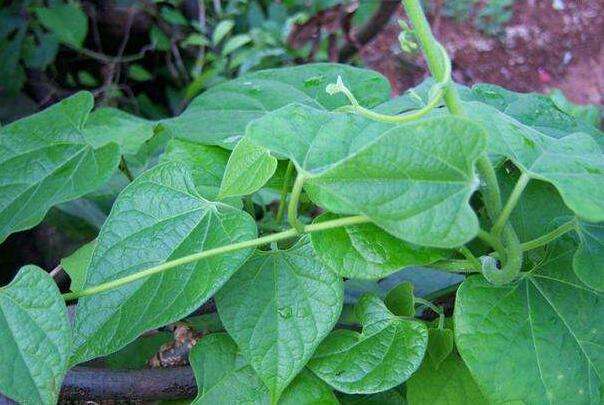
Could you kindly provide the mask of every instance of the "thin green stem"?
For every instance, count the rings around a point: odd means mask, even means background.
[[[441,261],[430,264],[428,267],[443,271],[455,273],[466,273],[464,274],[480,273],[481,271],[480,263],[476,261],[470,260],[460,260],[450,259],[452,260]]]
[[[276,216],[276,221],[279,225],[281,223],[285,210],[290,181],[292,173],[293,173],[294,165],[292,161],[289,161],[284,177],[283,184],[281,191],[280,197],[280,201]]]
[[[305,180],[305,176],[300,172],[297,176],[293,186],[290,201],[288,207],[288,220],[291,226],[299,232],[302,233],[304,229],[304,224],[299,220],[298,215],[298,206],[299,200],[302,190],[303,185]]]
[[[458,251],[469,261],[477,265],[477,268],[480,268],[480,263],[479,261],[471,251],[465,246],[461,246],[463,247],[458,248]]]
[[[518,202],[530,179],[530,176],[525,172],[523,172],[517,182],[505,205],[502,210],[494,224],[491,230],[491,234],[498,238],[506,223],[510,215]]]
[[[433,311],[439,315],[439,329],[443,329],[444,325],[444,312],[442,308],[438,306],[427,300],[420,297],[414,297],[414,300],[417,304],[425,306],[429,308]]]
[[[219,247],[196,253],[173,260],[164,263],[121,278],[79,291],[63,294],[63,298],[67,301],[104,292],[124,285],[165,271],[176,267],[201,260],[210,257],[243,249],[256,247],[295,237],[303,233],[307,233],[318,232],[330,229],[360,224],[370,222],[369,218],[362,216],[349,216],[330,221],[312,224],[305,226],[302,232],[292,229],[251,240],[240,242],[233,244]]]
[[[567,233],[576,229],[577,226],[575,218],[563,224],[557,228],[550,232],[530,241],[521,244],[521,250],[524,251],[532,250],[547,244]]]

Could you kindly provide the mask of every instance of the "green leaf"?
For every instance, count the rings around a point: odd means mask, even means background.
[[[339,74],[351,86],[351,90],[357,95],[361,104],[368,107],[372,107],[388,99],[390,92],[388,81],[378,73],[349,66],[334,64],[309,64],[301,66],[266,70],[244,75],[237,79],[214,86],[194,99],[185,111],[178,117],[162,121],[162,126],[174,137],[204,144],[217,145],[232,149],[243,135],[246,125],[253,120],[263,116],[269,112],[295,102],[321,109],[331,110],[348,104],[347,100],[343,95],[331,96],[324,91],[327,84],[335,81]]]
[[[236,343],[226,334],[218,333],[205,336],[190,352],[190,362],[197,381],[199,392],[194,404],[270,404],[269,392],[262,383],[253,369],[239,353]],[[333,393],[326,384],[304,368],[286,389],[278,403],[282,405],[293,404],[305,405],[320,404],[334,404],[338,403]]]
[[[214,30],[212,34],[212,42],[215,47],[232,29],[235,25],[234,21],[230,20],[221,20],[217,25]]]
[[[30,228],[40,222],[50,207],[56,204],[74,199],[93,191],[107,181],[119,164],[119,147],[112,142],[96,148],[86,138],[83,129],[93,104],[93,96],[87,92],[81,92],[60,102],[41,112],[10,124],[0,129],[0,243],[11,233]]]
[[[445,329],[433,328],[432,327],[428,329],[429,337],[427,350],[428,356],[434,368],[438,369],[440,365],[452,352],[454,345],[454,338],[452,330],[444,328]]]
[[[363,295],[357,305],[357,316],[363,326],[362,334],[349,330],[335,330],[322,343],[307,366],[320,378],[339,391],[347,393],[373,393],[383,391],[396,386],[407,380],[419,366],[425,353],[428,337],[427,329],[422,322],[397,317],[391,314],[377,297],[372,295]]]
[[[81,48],[86,37],[88,26],[88,20],[86,15],[76,3],[60,3],[50,7],[44,7],[36,8],[35,11],[39,21],[43,26],[55,34],[61,43],[77,48]]]
[[[0,392],[19,403],[56,404],[62,381],[67,371],[67,365],[70,351],[71,333],[65,304],[55,283],[45,271],[33,265],[29,265],[22,268],[12,282],[7,286],[0,288]]]
[[[386,391],[380,392],[375,394],[359,395],[351,395],[343,394],[339,395],[340,403],[343,405],[404,405],[407,403],[405,398],[396,388]]]
[[[406,267],[421,265],[432,263],[446,256],[446,251],[413,245],[396,238],[372,224],[365,224],[350,227],[336,228],[311,234],[311,240],[316,253],[320,260],[343,277],[358,279],[377,279],[385,277]],[[336,214],[325,213],[316,218],[316,223],[339,218]]]
[[[225,43],[222,49],[222,55],[228,55],[245,45],[251,42],[252,38],[247,34],[240,34],[232,37]]]
[[[277,168],[277,159],[271,156],[268,150],[258,146],[244,138],[237,145],[230,156],[226,171],[220,187],[220,195],[223,197],[248,195],[260,189],[273,175]]]
[[[278,399],[283,391],[308,361],[319,344],[329,333],[337,321],[343,304],[343,284],[341,279],[318,262],[309,243],[303,239],[290,249],[265,252],[257,251],[218,293],[216,299],[219,315],[227,331],[237,343],[243,356],[247,359],[269,389],[273,398]]]
[[[219,199],[219,191],[229,157],[229,152],[219,147],[213,146],[202,145],[176,139],[173,139],[168,142],[165,152],[162,156],[162,161],[179,162],[185,165],[191,174],[196,187],[200,194],[205,198],[211,200],[215,200]],[[227,198],[223,201],[236,207],[241,207],[241,200],[238,198]]]
[[[490,106],[474,102],[466,105],[469,115],[487,128],[489,133],[489,152],[507,157],[533,178],[550,182],[557,188],[567,206],[580,216],[591,222],[604,221],[604,157],[598,144],[591,136],[583,133],[574,133],[557,139],[521,123]]]
[[[503,287],[492,286],[480,276],[469,277],[458,290],[455,308],[455,338],[460,353],[475,379],[490,402],[499,403],[514,401],[529,403],[600,403],[600,388],[604,371],[604,359],[601,348],[604,344],[604,335],[599,331],[604,321],[604,308],[602,294],[585,287],[577,278],[572,270],[572,260],[576,245],[565,240],[560,240],[548,248],[547,256],[536,262],[531,272],[527,273],[516,283]]]
[[[589,223],[582,221],[578,221],[577,230],[580,240],[580,245],[573,258],[573,267],[578,278],[584,283],[592,288],[601,292],[604,291],[604,222],[598,223]]]
[[[285,390],[279,401],[279,405],[337,405],[340,404],[330,387],[312,373],[306,369],[303,369]]]
[[[193,369],[198,386],[198,396],[192,405],[211,404],[269,404],[268,391],[256,374],[253,369],[239,353],[236,343],[226,334],[211,334],[200,340],[191,350],[189,357],[190,363]]]
[[[464,405],[468,404],[477,405],[486,405],[489,403],[484,397],[469,371],[458,354],[454,352],[451,354],[436,368],[432,362],[424,361],[418,371],[407,381],[406,385],[407,399],[410,405],[422,405],[426,404],[435,405]]]
[[[409,282],[404,282],[397,285],[387,292],[384,302],[389,311],[398,316],[404,316],[411,317],[415,316],[415,302],[413,292],[413,284]]]
[[[463,118],[448,116],[423,120],[395,127],[381,123],[372,122],[354,115],[325,112],[301,105],[289,105],[252,122],[248,127],[245,139],[269,150],[278,157],[286,157],[295,163],[298,173],[307,179],[304,187],[314,202],[332,212],[340,214],[364,214],[380,227],[396,237],[416,244],[440,247],[453,247],[465,243],[477,234],[478,221],[468,202],[478,183],[473,166],[485,146],[484,133],[479,126]]]
[[[98,109],[92,112],[84,128],[84,132],[87,140],[95,147],[99,147],[110,142],[115,142],[119,144],[123,153],[129,155],[134,155],[140,150],[142,145],[154,135],[154,131],[155,123],[151,121],[134,116],[118,109],[106,107]]]
[[[186,255],[256,238],[255,223],[249,215],[230,206],[205,200],[198,194],[192,179],[185,166],[175,163],[164,163],[142,174],[121,192],[99,234],[88,273],[85,287],[92,287]],[[114,352],[123,347],[145,331],[177,320],[192,312],[215,293],[230,277],[252,252],[249,248],[212,257],[175,268],[97,295],[81,298],[78,303],[74,332],[73,364]]]
[[[119,351],[107,356],[104,360],[108,367],[115,369],[141,369],[147,366],[148,362],[160,349],[163,344],[172,341],[172,334],[168,332],[160,332],[153,335],[140,337],[133,342],[129,344]]]
[[[131,64],[128,69],[128,77],[136,81],[140,81],[140,82],[152,80],[153,76],[149,71],[142,66],[138,64]]]
[[[82,246],[69,256],[62,259],[60,263],[62,267],[69,276],[71,280],[70,289],[72,291],[78,291],[83,289],[87,277],[87,273],[93,252],[96,245],[96,240],[94,240]]]

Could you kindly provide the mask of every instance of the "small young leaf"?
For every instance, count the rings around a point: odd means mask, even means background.
[[[311,357],[315,349],[337,322],[343,303],[343,284],[341,279],[329,270],[325,269],[316,259],[309,242],[303,239],[290,249],[257,253],[249,259],[216,296],[218,311],[225,328],[238,344],[244,355],[270,390],[272,398],[277,399]]]
[[[220,196],[223,197],[248,195],[258,190],[272,177],[276,170],[277,166],[277,159],[271,156],[268,150],[257,146],[244,137],[237,145],[230,156],[220,188]]]
[[[92,93],[80,92],[56,104],[41,112],[10,124],[0,129],[0,243],[11,233],[29,228],[40,222],[50,207],[59,203],[75,199],[96,189],[106,182],[118,166],[119,160],[119,146],[114,143],[106,143],[98,148],[88,141],[84,132],[85,123],[93,106]]]
[[[366,295],[359,300],[357,315],[363,326],[362,334],[349,330],[338,330],[332,333],[322,342],[307,366],[320,378],[339,391],[347,393],[373,393],[383,391],[396,386],[407,380],[419,366],[425,353],[428,337],[427,329],[422,322],[395,317],[376,296]]]
[[[578,230],[580,241],[580,245],[573,258],[573,267],[579,279],[590,287],[599,291],[604,291],[604,222],[598,223],[589,223],[582,221],[578,221]]]
[[[67,371],[71,340],[71,332],[65,304],[55,283],[46,272],[35,266],[31,265],[22,268],[12,282],[7,286],[0,289],[0,392],[18,402],[27,404],[31,403],[52,405],[57,402],[62,381]]]
[[[438,369],[440,365],[452,352],[454,345],[453,331],[449,329],[430,328],[428,329],[429,337],[427,351],[430,360],[434,368]]]
[[[243,135],[245,128],[249,122],[281,107],[295,102],[321,109],[330,110],[349,104],[344,95],[330,96],[325,91],[325,86],[340,76],[351,85],[351,91],[359,95],[359,101],[363,106],[372,107],[389,99],[390,89],[388,81],[376,72],[338,64],[308,64],[301,66],[267,70],[250,73],[233,80],[214,86],[194,99],[185,111],[178,117],[162,121],[162,126],[174,137],[208,145],[217,145],[232,149]]]
[[[461,356],[489,401],[496,403],[519,401],[526,403],[599,403],[604,367],[601,348],[604,344],[604,335],[599,330],[604,321],[604,308],[602,294],[585,287],[577,278],[572,270],[572,262],[575,245],[564,238],[549,246],[546,256],[535,262],[532,271],[512,285],[501,287],[492,286],[479,275],[467,278],[457,292],[455,310],[455,339]]]
[[[142,81],[140,82],[147,81],[153,79],[153,75],[147,70],[142,66],[138,64],[134,64],[129,67],[128,72],[128,77],[136,81]]]
[[[88,273],[85,287],[95,286],[186,255],[255,238],[256,228],[253,219],[246,213],[227,205],[207,201],[200,196],[186,167],[177,163],[164,163],[153,168],[138,177],[120,193],[98,237]],[[222,286],[247,258],[252,250],[244,249],[183,265],[100,294],[79,299],[74,329],[74,349],[72,357],[73,364],[114,352],[132,341],[144,331],[170,323],[187,315],[208,299]]]
[[[251,42],[252,38],[246,34],[240,34],[234,36],[227,41],[224,45],[222,49],[222,55],[228,55],[245,45]]]
[[[429,264],[446,257],[446,251],[437,249],[413,245],[396,238],[372,224],[361,225],[343,228],[338,228],[310,234],[313,246],[320,260],[343,277],[359,279],[379,279],[387,276],[406,267]],[[314,221],[317,223],[338,218],[338,216],[330,213],[324,213]],[[364,249],[370,245],[371,249]]]
[[[384,300],[384,303],[390,312],[397,316],[411,317],[415,316],[415,303],[413,291],[413,284],[409,282],[404,282],[389,290]]]
[[[407,381],[406,386],[407,399],[410,405],[464,405],[468,404],[477,405],[485,405],[489,404],[480,390],[466,366],[457,353],[452,353],[441,362],[439,367],[435,367],[433,363],[429,361],[424,361],[418,371]]]
[[[65,271],[69,276],[71,280],[70,289],[72,291],[78,291],[83,288],[87,277],[87,273],[93,252],[96,245],[96,240],[95,240],[82,246],[69,256],[61,260],[61,265]]]
[[[212,42],[215,47],[232,29],[235,25],[234,21],[230,20],[223,20],[218,23],[213,32],[212,37]]]
[[[76,3],[58,3],[51,7],[44,7],[36,8],[35,12],[41,24],[56,35],[60,42],[79,49],[82,46],[87,34],[88,26],[88,20],[86,15]]]

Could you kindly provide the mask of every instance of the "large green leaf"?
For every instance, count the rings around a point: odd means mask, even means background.
[[[300,105],[289,105],[252,122],[246,131],[246,140],[271,151],[277,157],[293,160],[299,174],[307,178],[305,187],[313,201],[330,211],[340,214],[365,214],[380,227],[399,238],[415,244],[442,247],[458,246],[473,238],[477,234],[478,220],[467,202],[478,184],[473,165],[485,147],[485,135],[479,126],[466,119],[450,116],[423,120],[395,127],[383,123],[373,122],[355,115],[327,112]]]
[[[437,368],[431,361],[424,361],[419,369],[406,383],[407,395],[407,399],[410,405],[464,405],[468,404],[477,405],[484,405],[488,404],[465,364],[457,353],[453,351]]]
[[[373,393],[383,391],[396,386],[408,379],[419,366],[425,353],[428,337],[427,329],[422,322],[394,316],[376,296],[367,294],[362,297],[357,305],[357,316],[363,327],[363,332],[360,334],[351,330],[338,330],[332,333],[322,342],[307,366],[320,378],[339,391],[347,393]]]
[[[571,241],[561,240],[549,247],[546,257],[536,263],[533,269],[514,284],[502,287],[491,286],[482,276],[474,276],[467,279],[458,290],[455,308],[455,332],[457,345],[461,355],[480,387],[491,402],[499,403],[515,401],[534,404],[569,403],[599,404],[604,364],[604,335],[600,330],[604,320],[604,301],[601,294],[584,286],[577,278],[572,270],[572,260],[576,245]]]
[[[466,105],[469,115],[487,128],[489,133],[489,152],[507,157],[533,178],[550,182],[557,188],[566,204],[579,216],[591,222],[604,221],[604,157],[598,144],[592,136],[582,133],[574,133],[557,139],[524,124],[486,104],[473,102]]]
[[[259,251],[246,262],[216,296],[219,315],[227,331],[237,343],[243,355],[250,363],[269,389],[273,398],[278,399],[283,391],[308,361],[319,344],[329,333],[337,321],[343,304],[343,282],[337,275],[324,267],[316,259],[310,243],[303,239],[290,249],[265,252]]]
[[[443,258],[447,255],[444,250],[418,246],[408,243],[394,237],[372,224],[360,225],[333,229],[311,234],[312,243],[318,257],[329,267],[343,277],[361,279],[378,279],[409,266],[428,264]],[[314,221],[321,222],[338,218],[336,214],[324,213]]]
[[[67,371],[71,340],[71,332],[65,304],[55,283],[47,273],[35,266],[24,266],[10,284],[0,289],[0,392],[18,402],[26,404],[56,404],[62,381]]]
[[[100,232],[87,274],[86,287],[95,286],[186,255],[246,240],[254,239],[256,235],[255,223],[249,215],[228,205],[208,201],[200,196],[186,167],[177,163],[166,163],[157,166],[140,176],[121,192],[108,218]],[[100,294],[79,299],[74,331],[74,350],[72,362],[77,363],[114,352],[132,341],[144,331],[179,319],[190,313],[214,294],[230,277],[251,253],[250,248],[216,256],[181,266]]]
[[[246,125],[251,121],[288,104],[295,102],[321,109],[331,110],[349,103],[343,95],[331,96],[324,91],[328,83],[334,82],[339,75],[346,81],[364,106],[371,107],[389,99],[390,87],[388,81],[378,73],[345,65],[331,64],[309,64],[301,66],[267,70],[251,73],[234,80],[213,87],[193,100],[187,109],[178,117],[163,121],[162,126],[174,137],[204,144],[218,145],[232,149],[243,135]]]
[[[598,223],[590,223],[579,221],[577,228],[580,240],[580,244],[578,249],[575,254],[573,261],[573,266],[579,279],[589,286],[599,291],[604,291],[604,222]]]
[[[51,7],[44,7],[36,8],[35,11],[39,22],[57,36],[60,42],[79,49],[82,46],[88,30],[88,19],[86,15],[76,3],[58,3]]]
[[[269,392],[255,373],[253,369],[238,352],[238,348],[234,341],[226,334],[211,334],[203,339],[191,350],[190,361],[198,384],[199,392],[194,404],[270,404]],[[303,370],[292,382],[284,392],[278,403],[282,405],[291,404],[301,405],[322,404],[337,404],[338,402],[328,386],[307,370]]]
[[[56,204],[77,198],[96,189],[108,180],[119,164],[119,147],[114,143],[108,143],[96,149],[86,139],[83,129],[93,105],[93,96],[87,92],[81,92],[41,112],[8,125],[0,129],[0,243],[11,233],[29,228],[40,222],[50,207]]]

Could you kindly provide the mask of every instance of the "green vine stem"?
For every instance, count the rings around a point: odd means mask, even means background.
[[[95,286],[79,291],[63,294],[63,298],[68,301],[114,289],[124,285],[165,271],[176,267],[210,257],[243,249],[256,247],[295,237],[301,234],[307,233],[318,232],[330,229],[361,224],[371,222],[368,217],[360,215],[361,216],[350,216],[337,219],[304,226],[301,232],[293,228],[285,231],[246,241],[219,247],[196,253],[173,260],[164,263],[130,275]]]
[[[401,0],[408,16],[413,25],[414,32],[420,43],[426,59],[430,72],[440,82],[447,80],[444,76],[447,72],[446,65],[441,58],[440,45],[434,37],[419,0]],[[508,225],[504,229],[503,241],[506,247],[505,264],[502,270],[494,268],[482,269],[486,276],[493,284],[504,284],[515,279],[521,270],[522,260],[522,253],[518,239],[512,227]],[[502,208],[501,203],[501,194],[494,169],[485,152],[477,161],[477,168],[484,183],[481,191],[483,195],[488,214],[493,220],[499,216]],[[445,87],[443,96],[446,106],[453,115],[466,116],[455,87],[450,83]]]
[[[567,233],[571,231],[576,230],[577,226],[576,219],[572,219],[550,232],[530,241],[521,244],[521,250],[524,251],[532,250],[540,247],[549,243]]]
[[[530,176],[526,172],[522,172],[522,173],[515,186],[500,214],[492,227],[491,232],[495,237],[498,237],[503,229],[511,213],[515,207],[521,195],[525,189],[527,185],[530,180]]]
[[[439,324],[438,328],[443,330],[444,326],[444,319],[445,317],[443,309],[440,307],[427,300],[420,297],[414,297],[414,300],[416,304],[422,305],[429,308],[433,311],[438,314],[439,318]]]
[[[290,180],[293,173],[294,166],[292,161],[289,161],[284,177],[284,180],[280,195],[280,201],[279,205],[275,219],[276,219],[277,224],[280,224],[284,215],[287,198]]]
[[[301,173],[299,173],[294,183],[292,190],[290,201],[288,207],[288,220],[291,226],[295,229],[300,233],[304,233],[304,224],[299,220],[298,215],[298,208],[299,198],[301,194],[303,185],[305,180],[305,176]]]

